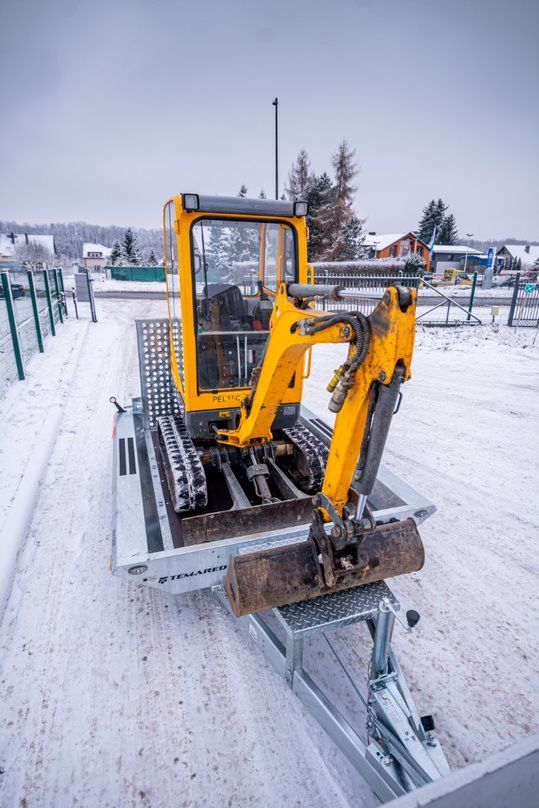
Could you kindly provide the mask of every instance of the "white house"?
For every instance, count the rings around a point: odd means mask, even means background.
[[[24,256],[24,248],[28,248],[28,257],[43,261],[52,260],[56,254],[56,247],[53,235],[28,234],[24,233],[4,233],[0,235],[0,262],[12,261]]]
[[[522,270],[530,269],[539,258],[539,245],[519,244],[506,244],[499,248],[496,254],[502,261],[502,270],[508,270],[512,269],[518,260]]]
[[[83,252],[82,254],[84,266],[93,271],[105,271],[105,267],[109,262],[112,250],[110,248],[98,243],[83,243]]]
[[[466,256],[479,255],[481,251],[464,245],[433,245],[432,250],[431,272],[437,275],[442,275],[446,270],[453,269],[462,269],[462,259]]]

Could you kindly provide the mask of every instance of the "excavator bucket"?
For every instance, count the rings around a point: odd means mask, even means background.
[[[225,591],[234,614],[240,616],[314,598],[419,570],[424,564],[424,548],[415,521],[411,519],[381,525],[367,531],[361,547],[363,562],[361,570],[341,571],[332,585],[328,585],[317,549],[312,539],[298,543],[279,546],[231,557],[228,570],[224,578]]]

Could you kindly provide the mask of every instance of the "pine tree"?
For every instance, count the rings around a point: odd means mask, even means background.
[[[442,227],[447,214],[448,206],[443,200],[439,198],[436,203],[435,208],[435,224],[437,228],[438,233]],[[436,242],[442,244],[443,243],[437,235]]]
[[[453,214],[448,214],[443,220],[438,233],[437,239],[440,244],[449,245],[453,245],[457,244],[459,240],[457,227],[455,218]]]
[[[425,206],[418,226],[417,237],[426,244],[430,243],[435,227],[436,231],[435,239],[436,243],[446,243],[441,240],[440,235],[440,230],[443,224],[448,206],[441,199],[435,200],[433,199]]]
[[[260,199],[265,199],[267,198],[264,189],[261,189],[261,190],[258,197]]]
[[[320,177],[312,175],[307,183],[304,195],[309,207],[307,218],[307,225],[309,230],[308,257],[310,261],[319,260],[325,251],[326,245],[326,235],[325,224],[331,208],[332,185],[330,177],[324,172]]]
[[[150,266],[156,266],[157,264],[158,263],[153,249],[151,249],[149,255],[148,254],[147,265]]]
[[[124,234],[122,248],[122,255],[127,265],[138,265],[139,261],[139,252],[136,240],[131,228],[128,228]]]
[[[110,260],[112,267],[118,264],[121,258],[121,249],[120,244],[117,240],[113,246],[111,253]]]
[[[436,204],[435,200],[431,200],[424,208],[417,229],[417,238],[429,245],[435,225],[435,212]]]
[[[341,248],[339,254],[339,260],[356,260],[364,255],[364,246],[363,246],[365,235],[363,231],[363,222],[354,213],[348,221],[344,224],[341,237]]]
[[[248,190],[245,184],[242,184],[238,193],[238,197],[243,198],[245,198],[247,195]]]
[[[288,176],[288,183],[285,190],[288,197],[291,200],[304,199],[308,183],[311,176],[311,167],[309,158],[306,151],[303,147],[299,152],[295,162],[293,163]]]
[[[209,279],[213,281],[222,281],[229,277],[231,269],[230,262],[231,255],[230,242],[230,228],[226,222],[213,222],[209,230],[209,236],[205,251],[209,270],[208,275]]]

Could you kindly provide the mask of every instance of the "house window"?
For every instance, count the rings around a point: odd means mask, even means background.
[[[390,247],[390,256],[392,257],[396,257],[398,253],[398,244],[395,244]]]

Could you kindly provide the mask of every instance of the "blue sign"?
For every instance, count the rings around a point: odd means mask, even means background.
[[[493,267],[494,261],[494,248],[489,248],[488,251],[486,268],[489,269]]]

